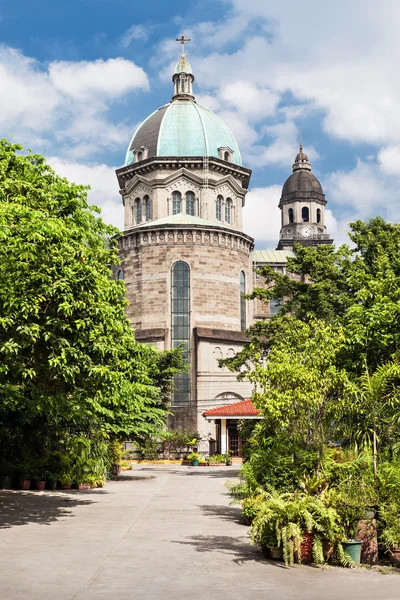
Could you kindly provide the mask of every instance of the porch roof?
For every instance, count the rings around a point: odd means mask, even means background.
[[[260,411],[255,408],[250,399],[246,399],[238,402],[217,407],[208,410],[203,413],[204,418],[215,418],[261,418]]]

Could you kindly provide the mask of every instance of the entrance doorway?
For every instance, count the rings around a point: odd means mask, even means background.
[[[233,423],[228,421],[227,425],[228,441],[228,450],[233,457],[242,457],[242,441],[239,434],[237,427],[237,423],[235,422]]]

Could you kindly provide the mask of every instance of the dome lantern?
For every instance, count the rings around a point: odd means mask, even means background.
[[[311,171],[311,165],[308,158],[307,154],[303,151],[303,148],[302,141],[300,141],[300,146],[299,151],[292,166],[293,173],[300,170],[304,170]]]
[[[182,44],[182,50],[180,59],[176,66],[172,79],[174,86],[174,92],[172,100],[182,99],[186,99],[188,98],[194,100],[193,87],[194,77],[191,66],[185,54],[185,43],[191,41],[190,38],[185,38],[184,33],[183,35],[175,40]]]

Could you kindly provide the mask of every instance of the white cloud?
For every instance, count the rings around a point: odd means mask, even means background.
[[[118,185],[115,171],[115,167],[111,167],[105,164],[84,164],[67,160],[59,157],[49,157],[47,161],[57,173],[66,178],[72,182],[83,185],[90,185],[91,189],[88,193],[89,203],[98,206],[102,211],[101,216],[104,221],[117,227],[122,230],[123,228],[123,207],[121,198],[118,192]]]
[[[133,25],[121,36],[120,43],[122,47],[127,48],[129,47],[133,40],[138,40],[147,41],[149,33],[148,32],[148,27],[141,24],[137,25]]]
[[[90,101],[94,99],[101,99],[116,98],[135,89],[149,90],[149,85],[147,76],[143,69],[130,61],[122,58],[105,60],[70,62],[52,62],[49,66],[49,78],[55,89],[75,99]]]
[[[265,187],[252,189],[246,196],[246,203],[243,209],[243,230],[256,240],[257,249],[276,247],[279,239],[279,233],[281,225],[281,212],[278,207],[279,200],[281,196],[282,185],[272,185]]]
[[[46,67],[15,49],[0,45],[0,84],[2,91],[0,98],[0,125],[5,136],[15,134],[16,140],[31,146],[40,152],[56,146],[59,153],[67,152],[69,156],[85,156],[95,150],[120,147],[128,142],[131,126],[113,122],[108,114],[114,102],[137,90],[148,90],[149,84],[146,73],[132,62],[121,58],[107,60],[67,62],[52,62]]]

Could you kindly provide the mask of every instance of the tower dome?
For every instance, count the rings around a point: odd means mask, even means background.
[[[237,165],[242,166],[241,154],[237,143],[231,131],[221,118],[204,106],[196,102],[192,88],[194,77],[191,66],[183,50],[180,59],[176,66],[172,79],[174,86],[174,92],[171,102],[161,107],[150,115],[136,130],[129,145],[126,156],[125,165],[154,157],[202,157],[206,156],[225,159]]]
[[[324,223],[324,211],[326,200],[321,184],[311,171],[311,165],[301,143],[299,151],[292,166],[292,173],[283,185],[281,198],[279,204],[281,211],[281,229],[278,249],[287,249],[291,250],[295,242],[314,246],[322,243],[327,244],[332,243]]]

